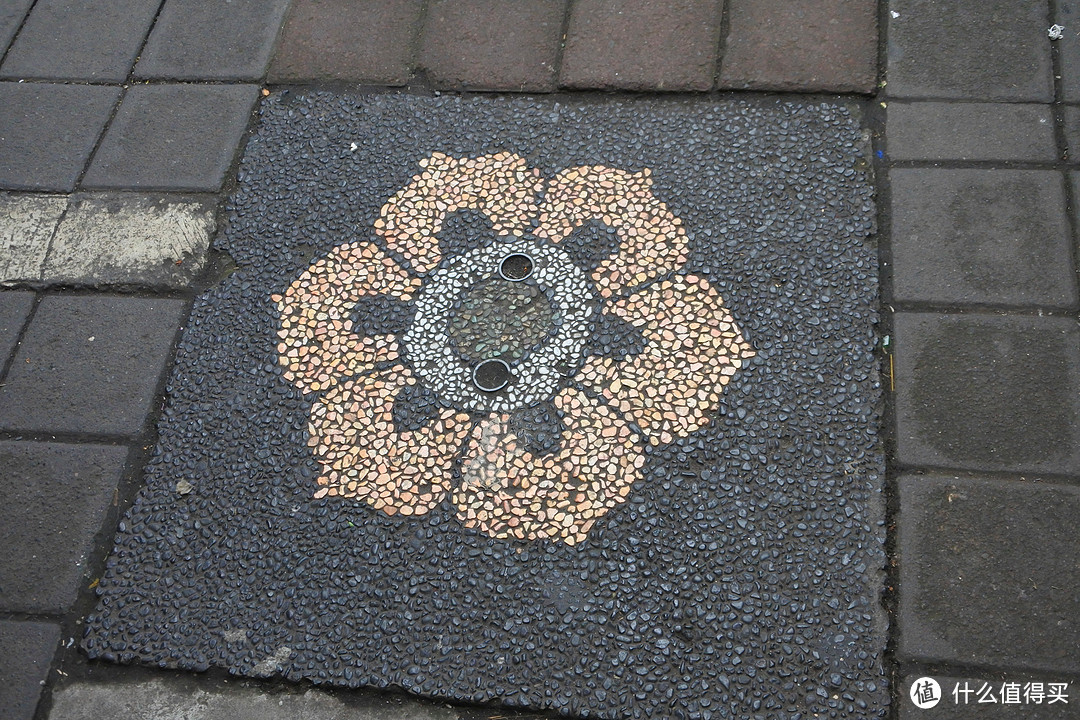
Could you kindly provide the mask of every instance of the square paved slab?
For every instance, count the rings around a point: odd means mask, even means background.
[[[956,99],[1049,102],[1053,99],[1050,42],[1047,37],[1048,20],[1046,4],[1005,0],[955,0],[948,2],[933,0],[889,0],[887,79],[886,94],[897,97],[928,99]]]
[[[898,458],[902,464],[1006,471],[1076,473],[1080,468],[1080,335],[1074,319],[1027,316],[959,315],[901,313],[894,317],[896,357],[896,402]]]
[[[892,189],[892,245],[895,301],[904,302],[925,302],[972,305],[1005,305],[1069,309],[1077,304],[1076,276],[1072,264],[1072,238],[1066,210],[1063,174],[1052,170],[894,169],[890,174]]]
[[[1031,161],[1052,162],[1058,160],[1053,113],[1048,105],[1001,103],[984,103],[890,102],[888,106],[888,154],[891,160],[926,160]]]
[[[209,86],[203,85],[157,85],[153,86],[135,86],[128,91],[86,174],[83,185],[88,188],[112,188],[216,192],[221,187],[246,127],[258,92],[256,86],[242,85]]]
[[[80,433],[133,436],[141,430],[153,399],[177,329],[183,317],[185,303],[181,300],[104,296],[48,296],[43,299],[25,335],[0,394],[0,429],[12,431]]]
[[[798,2],[773,2],[769,0],[729,0],[729,29],[721,62],[719,82],[722,88],[871,93],[876,89],[877,67],[877,7],[863,0],[814,0]]]
[[[74,187],[108,119],[120,92],[118,88],[73,85],[0,83],[0,188],[70,192]]]
[[[535,0],[526,3],[510,0],[439,0],[429,6],[422,42],[421,62],[434,86],[483,90],[546,91],[553,89],[566,0]]]
[[[0,539],[7,548],[18,548],[18,552],[4,553],[0,561],[0,608],[7,611],[43,613],[64,613],[75,600],[86,560],[95,536],[101,528],[123,471],[128,452],[127,446],[75,445],[26,442],[0,442],[0,519]]]
[[[1080,596],[1076,592],[1080,563],[1075,549],[1080,546],[1080,526],[1074,521],[1080,511],[1080,488],[1015,480],[966,479],[909,475],[900,478],[900,650],[905,657],[928,661],[980,666],[1002,666],[1076,675],[1080,670]]]
[[[68,205],[67,196],[52,196],[33,194],[0,193],[0,283],[13,283],[38,280],[56,228]]]
[[[723,0],[670,0],[658,3],[644,3],[627,0],[575,0],[572,4],[559,82],[563,87],[642,90],[707,90],[713,87]]]
[[[873,331],[877,307],[873,200],[860,124],[851,106],[826,103],[506,99],[289,92],[266,100],[217,244],[240,269],[197,299],[180,347],[155,459],[120,535],[84,647],[94,657],[314,680],[345,687],[389,685],[429,697],[551,709],[573,716],[778,716],[795,707],[808,718],[834,704],[850,717],[885,713],[885,620],[878,601],[883,563],[882,458],[877,432],[879,393]],[[138,595],[140,613],[123,612]]]
[[[160,5],[159,0],[38,0],[0,68],[0,75],[10,78],[110,82],[121,82],[128,76]]]
[[[136,66],[135,73],[137,77],[191,80],[236,80],[259,81],[264,75],[289,0],[167,0]]]
[[[23,21],[34,0],[9,0],[0,7],[0,56],[4,53]]]
[[[2,291],[0,295],[0,370],[4,366],[16,344],[19,335],[32,307],[34,298],[33,293],[21,291]]]
[[[5,679],[0,685],[0,707],[4,708],[4,720],[32,720],[60,635],[60,626],[50,623],[0,620],[0,642],[6,651],[0,657],[0,676]]]
[[[270,82],[283,83],[324,80],[339,80],[361,83],[403,85],[409,80],[413,45],[418,31],[422,4],[420,0],[294,0],[269,72]]]

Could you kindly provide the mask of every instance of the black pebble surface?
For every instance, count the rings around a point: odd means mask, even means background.
[[[451,701],[501,704],[591,718],[873,718],[887,713],[886,618],[879,604],[884,562],[883,454],[879,436],[881,389],[874,352],[877,292],[873,194],[858,107],[816,100],[473,98],[343,94],[282,92],[265,99],[216,247],[233,257],[239,269],[196,300],[168,386],[158,445],[136,503],[121,524],[83,644],[94,658],[198,670],[217,666],[242,675],[269,675],[343,687],[391,687]],[[278,317],[273,301],[311,262],[341,243],[376,239],[373,226],[382,205],[419,170],[419,161],[437,151],[456,157],[515,152],[548,177],[570,166],[600,164],[631,171],[651,168],[655,194],[683,221],[692,245],[685,271],[705,276],[719,292],[757,354],[733,377],[706,427],[671,444],[646,448],[641,482],[577,544],[498,540],[462,525],[448,500],[424,517],[388,517],[359,501],[313,497],[320,469],[306,445],[312,401],[283,378],[276,356]],[[557,447],[560,419],[547,401],[517,414],[511,424],[538,453]],[[463,213],[447,224],[443,250],[459,253],[491,241],[482,215]],[[415,428],[439,413],[439,397],[419,387],[400,396],[394,423]],[[365,332],[407,327],[411,309],[373,300],[358,312]],[[582,268],[592,267],[613,245],[604,228],[585,227],[567,252]],[[587,351],[621,357],[641,351],[641,339],[599,324]]]

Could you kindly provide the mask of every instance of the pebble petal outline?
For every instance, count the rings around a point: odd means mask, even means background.
[[[521,234],[527,231],[531,220],[536,214],[536,200],[544,185],[538,169],[529,169],[521,156],[507,152],[457,159],[437,152],[419,163],[423,170],[384,204],[374,226],[389,248],[406,258],[417,274],[425,275],[438,265],[441,259],[437,235],[447,214],[463,209],[473,209],[484,213],[491,220],[495,234]]]
[[[676,270],[687,261],[688,240],[680,220],[671,213],[666,204],[653,196],[651,172],[648,168],[636,173],[598,165],[576,167],[561,171],[549,182],[540,208],[535,235],[557,243],[569,236],[574,229],[591,220],[598,220],[615,230],[620,240],[619,251],[601,263],[591,275],[603,297],[610,297]]]
[[[460,519],[466,526],[477,528],[493,537],[526,540],[545,538],[559,539],[571,546],[583,541],[596,520],[627,498],[632,484],[638,480],[644,460],[637,435],[612,408],[574,388],[565,388],[554,398],[555,407],[564,413],[565,426],[559,452],[539,457],[524,449],[509,428],[509,414],[493,414],[475,427],[461,462],[462,484],[452,497]]]
[[[330,389],[313,407],[309,427],[309,444],[324,468],[315,497],[331,496],[362,499],[388,515],[422,515],[438,505],[449,491],[453,463],[472,423],[468,414],[446,409],[426,426],[416,430],[395,430],[392,414],[395,397],[403,387],[416,384],[416,379],[406,366],[397,365],[384,372],[348,379]]]
[[[579,374],[580,381],[635,421],[653,445],[665,444],[697,430],[709,421],[706,413],[717,406],[720,392],[743,363],[756,354],[744,337],[715,289],[703,278],[687,274],[658,282],[641,291],[609,304],[605,311],[616,315],[640,329],[646,340],[645,351],[620,362],[610,358],[594,357],[588,360]]]

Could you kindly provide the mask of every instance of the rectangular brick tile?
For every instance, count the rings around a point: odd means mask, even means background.
[[[1066,102],[1080,102],[1080,0],[1056,0],[1051,4],[1054,6],[1056,23],[1066,27],[1062,39],[1056,42],[1061,70],[1061,97]]]
[[[565,0],[437,0],[429,6],[422,41],[421,63],[433,84],[444,88],[483,90],[548,91],[554,89],[556,65],[565,9]]]
[[[798,2],[776,2],[772,0],[729,0],[729,29],[720,66],[720,86],[724,88],[769,90],[872,93],[875,89],[877,72],[877,4],[860,0],[802,0]]]
[[[26,332],[0,394],[0,429],[11,431],[82,433],[132,436],[140,432],[148,415],[176,333],[186,310],[183,300],[104,296],[47,296],[42,300]]]
[[[1074,319],[1053,317],[900,313],[894,316],[897,456],[900,464],[998,471],[1080,473],[1080,329]]]
[[[976,677],[964,677],[940,675],[910,674],[901,682],[898,720],[1024,720],[1078,720],[1080,716],[1080,704],[1076,704],[1077,683],[1066,678],[989,669]],[[920,688],[924,677],[931,677],[941,687],[940,699],[934,707],[918,708],[911,700],[911,685],[919,680]],[[1065,682],[1069,684],[1067,704],[1057,701],[1050,705],[1046,693],[1050,682]],[[1043,699],[1036,701],[1041,689]],[[1020,693],[1018,702],[1014,696],[1016,692]],[[988,697],[993,697],[996,702],[989,702]]]
[[[1066,210],[1064,180],[1061,172],[1036,170],[897,169],[891,170],[892,210],[893,298],[897,301],[1070,308],[1077,304],[1076,276],[1072,267],[1072,240]]]
[[[221,187],[249,121],[258,95],[258,87],[251,85],[177,85],[133,86],[125,96],[84,178],[83,186],[89,188],[173,190],[215,192]]]
[[[258,81],[264,76],[276,38],[281,27],[288,0],[167,0],[135,68],[136,77],[188,80],[237,80]]]
[[[1,291],[0,296],[0,372],[15,347],[19,334],[28,316],[33,304],[34,295],[30,292],[20,291]]]
[[[80,445],[26,442],[0,442],[0,539],[5,547],[19,550],[0,555],[0,607],[7,611],[57,613],[66,611],[76,599],[87,558],[124,470],[128,450],[126,446]]]
[[[29,83],[0,83],[0,188],[70,192],[74,187],[106,123],[119,95],[119,88],[91,86]]]
[[[0,6],[0,56],[2,56],[19,28],[34,0],[5,0]]]
[[[418,26],[422,4],[421,0],[294,0],[269,71],[270,82],[283,83],[323,80],[337,80],[361,83],[403,85],[409,80],[413,45]]]
[[[0,284],[24,281],[35,281],[40,279],[43,265],[52,240],[55,229],[68,205],[67,196],[27,195],[0,193]]]
[[[662,2],[638,2],[634,0],[575,0],[572,4],[559,82],[563,87],[641,90],[709,90],[713,84],[719,39],[723,0],[666,0]]]
[[[1080,597],[1076,590],[1080,575],[1080,523],[1080,488],[1032,481],[907,475],[900,478],[900,566],[899,645],[901,656],[922,661],[1018,668],[1074,674],[1080,673]]]
[[[41,280],[46,283],[89,286],[116,285],[134,285],[144,287],[182,288],[188,286],[205,265],[207,250],[215,229],[215,201],[210,198],[201,200],[170,196],[162,198],[142,195],[97,193],[74,196],[67,212],[57,229],[41,273]]]
[[[1050,102],[1053,98],[1050,43],[1047,37],[1047,8],[1044,3],[1009,0],[889,0],[887,79],[886,93],[891,96],[926,99],[962,99],[1004,101]]]
[[[1074,106],[1063,106],[1063,126],[1069,161],[1075,163],[1080,157],[1080,107]]]
[[[160,5],[160,0],[38,0],[0,68],[0,74],[7,78],[120,82],[128,76]]]
[[[902,103],[888,103],[887,118],[888,156],[893,160],[979,160],[1052,162],[1058,159],[1052,111],[1048,105],[992,103],[944,103],[934,102]]]
[[[61,626],[52,623],[6,620],[0,620],[0,645],[4,650],[0,657],[0,704],[4,720],[32,720],[57,646],[61,636]]]

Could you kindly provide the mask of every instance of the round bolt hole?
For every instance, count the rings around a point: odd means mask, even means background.
[[[520,281],[525,279],[531,275],[534,267],[533,259],[528,255],[521,253],[514,253],[505,257],[501,262],[499,268],[499,273],[502,278],[511,281]]]
[[[510,369],[507,363],[499,359],[482,361],[473,370],[473,383],[483,392],[495,392],[502,389],[508,384],[510,377]]]

